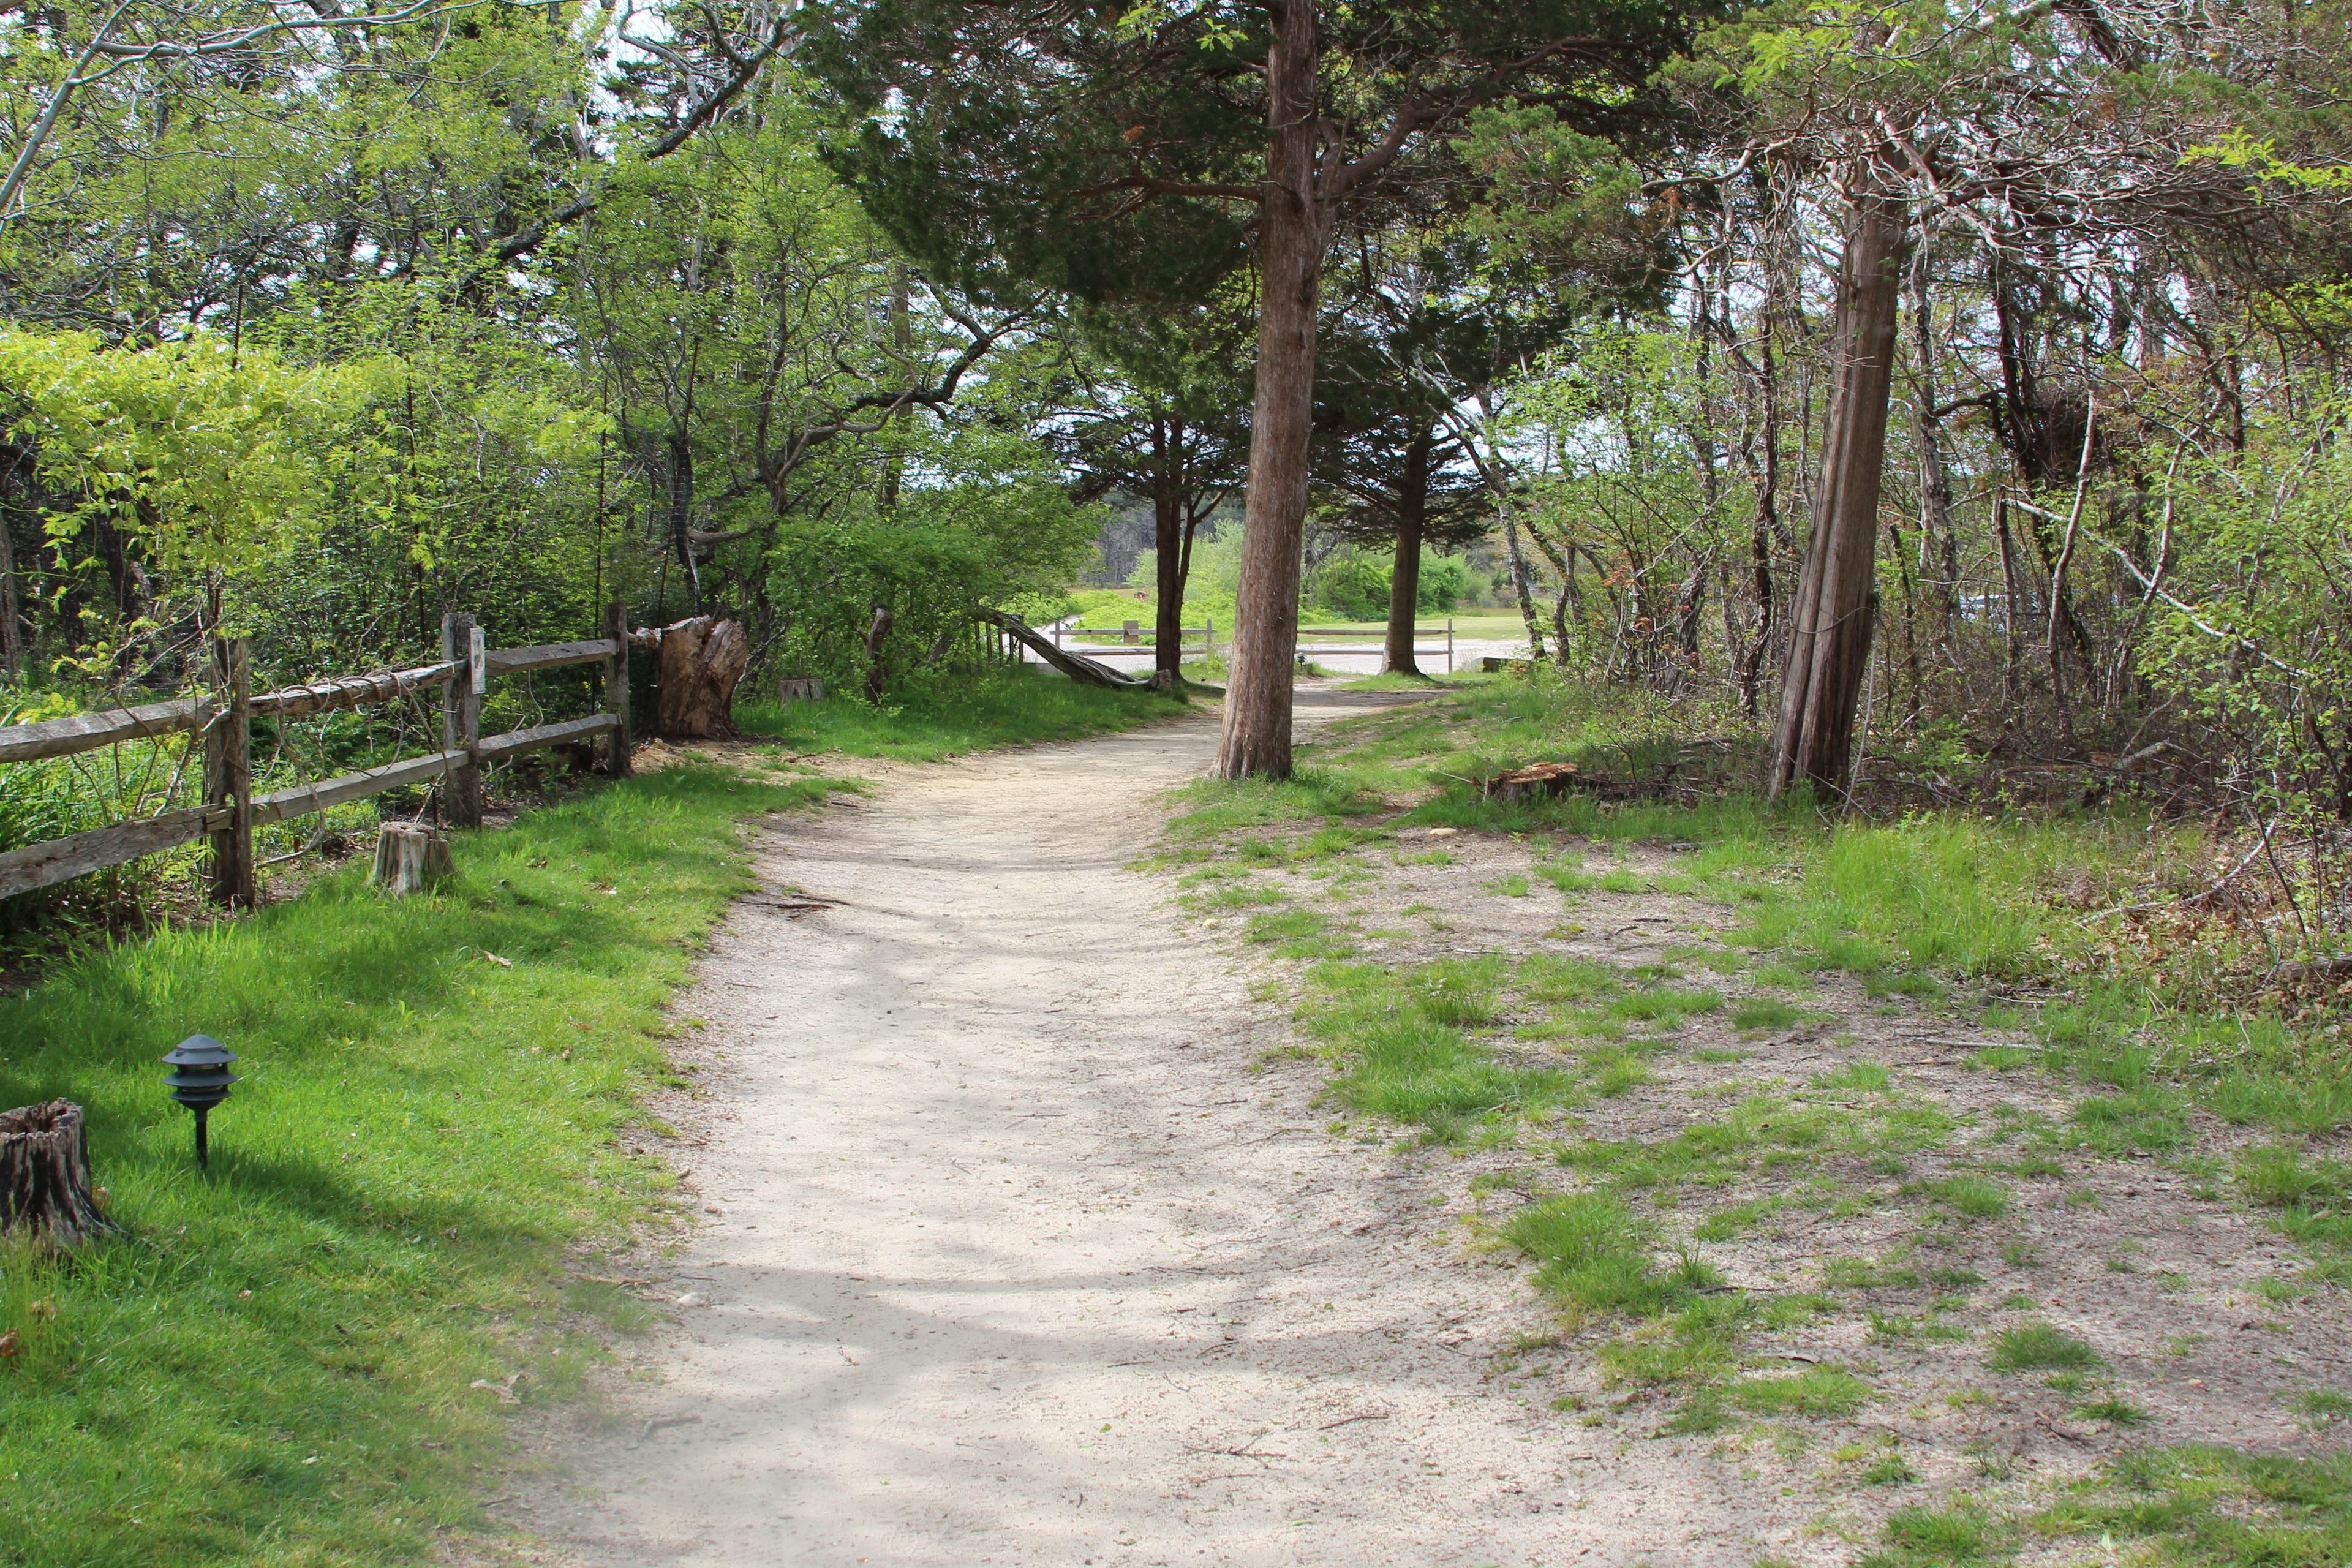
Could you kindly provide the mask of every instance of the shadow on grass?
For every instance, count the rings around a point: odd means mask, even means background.
[[[0,1362],[0,1472],[11,1478],[8,1562],[28,1564],[415,1563],[433,1554],[432,1532],[472,1519],[480,1467],[497,1462],[508,1395],[527,1403],[574,1384],[590,1349],[554,1331],[564,1248],[616,1238],[650,1213],[667,1179],[615,1144],[641,1089],[666,1075],[664,1008],[712,922],[747,882],[734,826],[746,816],[809,805],[824,784],[758,785],[709,767],[682,767],[639,778],[456,842],[460,876],[434,896],[391,901],[363,889],[356,866],[254,919],[172,931],[83,955],[28,994],[0,1000],[0,1104],[65,1096],[89,1108],[92,1168],[125,1235],[72,1258],[0,1253],[0,1331],[16,1330],[20,1353]],[[213,1117],[215,1169],[208,1182],[194,1170],[190,1118],[163,1094],[162,1052],[199,1029],[236,1049],[244,1080]]]

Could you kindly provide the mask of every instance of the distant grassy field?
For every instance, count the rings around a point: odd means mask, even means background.
[[[1416,623],[1425,638],[1433,628],[1442,633],[1445,621],[1452,619],[1455,639],[1525,641],[1525,625],[1517,613],[1483,609],[1449,615],[1440,614],[1418,617]],[[1301,622],[1305,630],[1340,630],[1377,635],[1385,632],[1385,621],[1352,621],[1309,619]]]
[[[795,752],[932,761],[1003,744],[1076,739],[1163,720],[1186,710],[1184,702],[1155,693],[1086,687],[1034,667],[1006,671],[978,688],[941,691],[877,709],[850,695],[833,693],[820,703],[737,705],[737,726],[748,736],[772,738]]]

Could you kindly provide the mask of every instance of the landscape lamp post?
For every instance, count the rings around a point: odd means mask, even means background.
[[[190,1109],[195,1117],[195,1152],[200,1170],[208,1173],[207,1117],[211,1109],[226,1099],[237,1077],[229,1071],[229,1065],[239,1058],[215,1038],[200,1034],[190,1037],[161,1059],[175,1069],[165,1079],[173,1099]]]

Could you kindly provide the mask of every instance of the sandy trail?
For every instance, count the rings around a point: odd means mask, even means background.
[[[781,824],[761,841],[762,878],[843,901],[795,919],[756,899],[739,909],[685,1010],[709,1019],[726,1057],[711,1145],[695,1159],[694,1184],[719,1211],[680,1258],[672,1289],[698,1296],[614,1421],[560,1454],[570,1476],[522,1511],[554,1561],[589,1564],[1132,1564],[1748,1563],[1766,1549],[1811,1561],[1801,1503],[1771,1496],[1696,1444],[1623,1442],[1528,1403],[1490,1371],[1494,1353],[1544,1324],[1517,1268],[1473,1267],[1426,1217],[1430,1193],[1383,1144],[1351,1145],[1323,1131],[1311,1063],[1262,1061],[1285,1038],[1278,1016],[1249,999],[1250,960],[1184,927],[1163,882],[1127,868],[1157,835],[1151,792],[1201,773],[1214,747],[1214,724],[1205,720],[915,773],[861,806]],[[1304,722],[1348,700],[1302,695]]]

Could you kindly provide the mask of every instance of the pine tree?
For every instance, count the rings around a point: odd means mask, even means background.
[[[856,122],[832,154],[881,225],[923,265],[976,289],[1006,273],[1091,300],[1198,300],[1236,268],[1255,266],[1259,304],[1250,467],[1234,655],[1218,772],[1286,776],[1291,767],[1291,699],[1323,268],[1336,237],[1407,214],[1426,220],[1472,186],[1450,139],[1482,107],[1537,101],[1582,133],[1630,136],[1659,122],[1649,79],[1685,37],[1685,14],[1653,0],[1431,0],[1403,5],[1343,6],[1306,0],[1143,0],[1136,5],[996,6],[947,0],[873,0],[814,16],[803,59]]]

